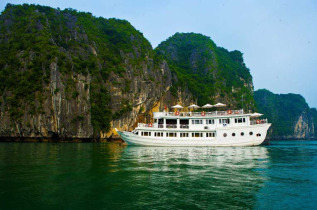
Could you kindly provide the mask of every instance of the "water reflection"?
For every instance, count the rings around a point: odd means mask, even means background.
[[[123,164],[129,160],[129,166],[124,167],[120,166],[123,170],[127,171],[127,179],[133,186],[144,185],[148,193],[147,199],[136,196],[137,199],[149,208],[159,206],[163,208],[200,208],[204,209],[209,208],[253,208],[255,205],[257,192],[261,187],[266,178],[267,169],[269,160],[267,148],[263,147],[245,147],[235,148],[231,147],[213,148],[188,148],[140,147],[126,147],[122,155]]]
[[[267,179],[267,170],[271,161],[268,149],[264,147],[254,147],[192,148],[136,147],[128,147],[112,144],[17,144],[0,144],[0,199],[1,207],[8,209],[42,208],[91,209],[109,208],[116,209],[183,209],[194,208],[203,209],[226,208],[255,208],[256,194]]]

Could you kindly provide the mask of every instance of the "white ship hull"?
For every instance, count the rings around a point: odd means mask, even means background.
[[[118,131],[119,134],[122,138],[128,145],[151,146],[197,146],[201,147],[212,146],[253,146],[260,145],[265,139],[267,131],[271,124],[268,123],[264,124],[260,124],[252,125],[245,127],[216,128],[216,136],[211,138],[201,137],[203,138],[192,138],[188,137],[186,138],[174,137],[176,138],[166,137],[141,136],[133,134],[132,132]],[[226,132],[227,136],[225,138],[224,135]],[[235,133],[235,136],[232,136],[232,133]],[[151,130],[156,132],[156,129]],[[239,135],[243,132],[244,135]],[[187,132],[191,132],[189,129]],[[252,132],[252,135],[249,133]]]

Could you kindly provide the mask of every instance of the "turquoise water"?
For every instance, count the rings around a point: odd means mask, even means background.
[[[273,141],[271,146],[245,147],[185,148],[141,147],[122,146],[115,144],[79,143],[0,143],[0,209],[213,209],[217,208],[238,209],[316,209],[317,203],[317,141]]]

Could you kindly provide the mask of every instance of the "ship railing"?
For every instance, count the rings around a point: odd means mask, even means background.
[[[138,123],[138,127],[143,127],[143,128],[145,127],[150,128],[154,127],[152,128],[164,128],[164,125],[162,124],[154,124],[148,123],[150,124],[142,123]],[[183,129],[189,129],[189,125],[187,124],[180,124],[179,127]],[[166,128],[177,128],[177,124],[168,124],[167,123]]]
[[[250,120],[250,125],[263,124],[269,123],[268,122],[268,120],[266,119],[259,119],[251,121]]]
[[[166,128],[177,128],[177,124],[168,124],[167,123]]]
[[[156,126],[154,124],[148,123],[150,124],[142,123],[138,123],[138,127],[149,127],[150,128]]]
[[[180,124],[180,128],[185,129],[189,129],[189,125],[185,124],[181,125]]]
[[[197,117],[206,116],[204,117],[213,116],[218,116],[239,114],[244,114],[244,113],[243,109],[239,110],[235,110],[219,111],[214,111],[210,112],[206,111],[200,112],[165,112],[165,116],[172,116],[189,117]]]

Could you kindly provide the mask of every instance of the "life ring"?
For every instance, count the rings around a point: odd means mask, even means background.
[[[180,114],[179,111],[176,111],[175,114],[177,116]]]
[[[201,115],[204,116],[207,114],[203,111],[202,113],[201,111]]]
[[[154,125],[151,123],[149,123],[148,126],[151,127]]]
[[[256,119],[256,124],[260,124],[261,121],[258,119],[257,121]]]
[[[228,110],[227,112],[228,114],[232,114],[232,110]]]

